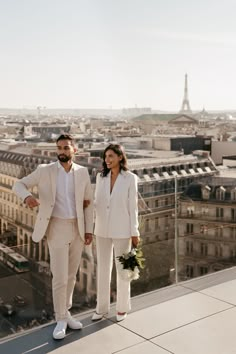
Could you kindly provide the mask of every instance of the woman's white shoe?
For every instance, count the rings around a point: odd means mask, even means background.
[[[119,322],[123,320],[127,317],[127,313],[123,313],[125,314],[117,314],[116,316],[117,322]]]
[[[95,312],[92,317],[92,321],[97,321],[102,319],[104,315],[103,314],[99,314]]]

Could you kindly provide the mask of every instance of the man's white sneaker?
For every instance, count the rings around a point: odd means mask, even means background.
[[[83,325],[80,321],[78,321],[72,317],[70,313],[68,311],[67,323],[70,329],[74,329],[74,330],[78,329],[82,329]]]
[[[58,321],[56,326],[53,332],[53,338],[56,339],[56,340],[65,338],[67,326],[67,322],[65,321]]]

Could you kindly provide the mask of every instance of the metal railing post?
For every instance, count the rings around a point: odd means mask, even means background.
[[[177,196],[178,187],[177,184],[177,176],[175,176],[175,215],[174,219],[175,235],[175,282],[178,283],[178,217],[177,212],[178,214]]]

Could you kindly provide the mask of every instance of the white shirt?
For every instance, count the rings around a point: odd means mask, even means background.
[[[77,217],[76,210],[75,196],[74,175],[74,169],[73,162],[71,169],[67,173],[58,160],[58,169],[56,189],[56,193],[55,204],[52,212],[52,216],[64,219],[71,219]]]

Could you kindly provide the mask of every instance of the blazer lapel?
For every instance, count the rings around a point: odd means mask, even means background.
[[[55,201],[56,193],[57,176],[57,171],[58,167],[57,163],[55,163],[50,170],[51,187],[53,202]]]
[[[110,190],[111,182],[111,173],[110,171],[106,177],[104,177],[105,187],[105,194],[108,199],[109,200],[111,196]]]
[[[75,164],[73,165],[74,167],[73,171],[74,177],[74,184],[75,188],[76,202],[76,204],[79,199],[80,199],[81,193],[80,194],[81,181],[78,177],[78,170],[81,168],[77,165]]]

